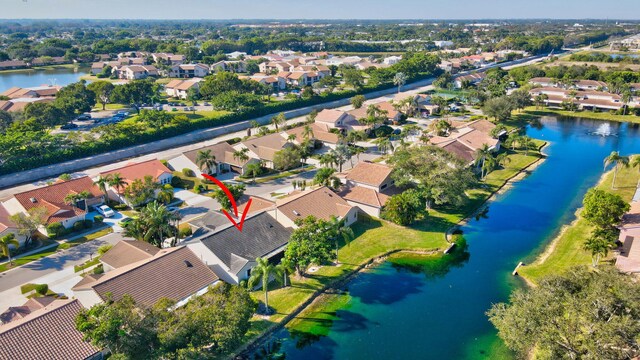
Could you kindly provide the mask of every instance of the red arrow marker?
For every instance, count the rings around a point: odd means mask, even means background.
[[[220,181],[214,177],[206,174],[202,174],[205,178],[212,181],[222,189],[225,193],[230,201],[233,208],[236,219],[238,216],[238,210],[236,202],[233,196],[228,188]],[[244,222],[249,210],[252,200],[250,197],[243,212],[238,224],[233,218],[226,210],[222,209],[222,211],[232,223],[239,231],[242,231],[243,226]]]

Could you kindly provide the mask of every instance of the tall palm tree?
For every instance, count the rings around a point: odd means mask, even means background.
[[[243,149],[235,150],[233,153],[233,158],[237,161],[243,163],[250,159],[249,158],[248,154],[249,150],[248,148],[241,148]]]
[[[106,203],[108,200],[107,184],[108,185],[109,185],[110,177],[110,175],[108,175],[104,177],[101,176],[96,179],[93,184],[99,187],[99,188],[104,194],[105,198],[104,198]]]
[[[306,140],[310,139],[314,137],[314,133],[313,130],[310,125],[309,126],[308,124],[303,127],[302,137]]]
[[[19,243],[15,238],[15,236],[12,232],[0,238],[0,247],[4,256],[7,256],[10,264],[13,265],[12,259],[11,256],[11,250],[9,246],[12,245],[18,248],[20,244]]]
[[[261,172],[262,168],[260,163],[251,163],[247,165],[246,170],[247,175],[252,176],[253,180],[254,184],[255,183],[255,179]]]
[[[394,151],[393,145],[388,137],[378,137],[374,142],[374,143],[377,147],[379,151],[385,154],[390,150],[393,152],[393,149]]]
[[[613,151],[611,154],[604,159],[604,166],[603,173],[608,165],[614,164],[614,175],[611,187],[613,189],[615,189],[615,183],[617,175],[618,170],[622,167],[629,167],[629,156],[621,156],[617,151]]]
[[[210,149],[207,150],[202,150],[198,151],[196,157],[195,161],[198,166],[201,170],[204,168],[207,174],[211,174],[216,164],[216,157],[212,154]]]
[[[270,313],[268,302],[268,286],[271,275],[279,275],[278,271],[274,265],[268,262],[268,259],[258,257],[260,258],[256,258],[256,266],[252,269],[250,279],[249,277],[248,284],[249,288],[253,288],[260,281],[262,281],[262,288],[264,292],[265,298],[265,313],[268,314]],[[276,276],[276,279],[279,283],[279,276]]]
[[[159,247],[163,246],[165,235],[170,234],[172,229],[171,222],[176,220],[176,214],[169,211],[164,205],[155,201],[150,203],[143,209],[140,217],[145,225],[145,229],[144,240]]]
[[[485,168],[486,170],[485,164],[487,163],[487,159],[493,156],[490,149],[488,145],[487,144],[483,144],[481,148],[479,148],[476,152],[476,164],[478,167],[479,165],[481,170],[481,174],[480,179],[484,179],[485,175]]]
[[[333,216],[330,220],[331,227],[334,234],[335,241],[336,247],[336,263],[339,263],[339,239],[342,238],[342,239],[348,247],[351,241],[355,238],[353,230],[348,226],[344,225],[344,220],[340,220]]]
[[[632,101],[633,97],[633,96],[630,90],[628,89],[624,90],[621,95],[621,100],[624,106],[623,107],[623,115],[626,115],[629,103]]]
[[[271,123],[275,126],[276,131],[278,131],[280,126],[286,123],[286,117],[283,112],[278,114],[271,119]]]
[[[127,186],[127,182],[121,177],[120,173],[115,173],[110,176],[110,177],[108,182],[109,186],[115,188],[118,194],[121,194],[123,189]],[[122,203],[122,198],[118,197],[121,201]]]
[[[393,79],[393,83],[398,87],[398,93],[400,93],[401,87],[405,84],[407,80],[407,76],[403,73],[401,72],[397,72],[399,73],[396,73]]]
[[[280,262],[281,263],[276,266],[276,271],[280,272],[282,274],[283,278],[283,286],[286,287],[288,286],[288,282],[287,279],[289,274],[293,273],[294,269],[294,266],[290,259],[282,258]]]
[[[163,185],[165,186],[160,187],[160,191],[158,192],[157,197],[158,201],[159,201],[164,204],[169,204],[174,198],[174,191],[172,187],[168,184]]]

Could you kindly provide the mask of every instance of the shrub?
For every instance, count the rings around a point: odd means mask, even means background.
[[[389,127],[391,126],[384,125],[379,127],[374,131],[375,137],[385,137],[390,136],[393,132],[393,128]]]
[[[106,244],[99,247],[97,251],[99,255],[102,255],[108,251],[114,246],[110,244]]]
[[[182,168],[182,174],[188,177],[192,177],[196,175],[195,174],[194,171],[188,168],[184,168],[183,170]]]
[[[93,269],[93,274],[97,274],[96,275],[104,273],[104,269],[102,264],[100,264]]]
[[[43,296],[47,294],[49,289],[47,284],[37,284],[35,287],[35,289],[36,293]]]
[[[73,230],[76,231],[80,231],[85,229],[84,223],[82,221],[78,221],[73,224]]]
[[[63,181],[68,181],[72,179],[70,178],[72,178],[70,174],[66,174],[66,173],[61,175],[60,174],[59,179]]]
[[[102,223],[104,221],[104,217],[100,215],[95,215],[93,219],[95,223]]]
[[[49,224],[46,228],[48,236],[54,238],[58,237],[64,234],[65,230],[66,230],[63,225],[59,222]]]
[[[115,210],[119,210],[119,211],[128,209],[128,206],[125,204],[118,204],[113,207]]]
[[[188,236],[192,235],[192,230],[190,227],[186,227],[179,230],[179,238],[185,238]]]
[[[195,188],[195,190],[197,193],[201,193],[205,191],[205,189],[206,189],[204,185],[200,184],[198,184]]]
[[[86,219],[88,220],[83,220],[82,223],[84,229],[88,229],[92,228],[94,223],[93,222],[92,220]]]
[[[164,166],[169,167],[168,162],[167,160],[160,160],[160,161]]]
[[[178,177],[174,176],[171,181],[171,185],[175,188],[182,188],[183,186],[183,180]]]

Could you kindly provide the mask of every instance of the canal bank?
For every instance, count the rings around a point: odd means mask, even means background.
[[[524,284],[510,273],[520,261],[539,254],[558,233],[563,225],[572,221],[586,191],[600,180],[602,169],[602,159],[614,149],[626,154],[637,153],[640,149],[638,128],[627,124],[609,123],[589,120],[546,117],[541,119],[542,127],[527,129],[528,136],[550,142],[545,151],[549,156],[538,168],[487,204],[488,210],[461,227],[468,245],[469,258],[458,266],[447,269],[445,274],[416,273],[387,261],[362,273],[346,285],[350,298],[342,302],[345,306],[329,309],[322,315],[331,319],[316,319],[315,323],[328,323],[329,331],[319,336],[306,336],[298,331],[279,330],[265,346],[252,354],[256,359],[284,355],[288,359],[410,358],[465,359],[508,359],[514,357],[501,342],[485,314],[493,303],[506,301],[513,290]],[[597,133],[606,133],[610,136],[601,136]]]

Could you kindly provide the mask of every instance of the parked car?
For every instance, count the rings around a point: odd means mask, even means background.
[[[101,205],[97,210],[100,214],[107,218],[111,217],[115,215],[115,213],[110,207],[106,205]]]
[[[167,206],[167,211],[171,212],[175,212],[179,210],[178,208],[173,206],[169,206],[168,208]]]
[[[190,111],[190,108],[189,107],[185,107],[184,106],[183,111]]]
[[[122,228],[126,228],[133,220],[133,219],[129,217],[125,217],[119,223]]]
[[[204,106],[211,106],[211,104],[207,102],[206,103],[205,101]]]
[[[87,120],[91,119],[91,114],[82,114],[77,117],[77,120],[84,121],[82,120]]]
[[[66,130],[78,128],[78,125],[74,123],[70,122],[61,126],[61,129]]]

